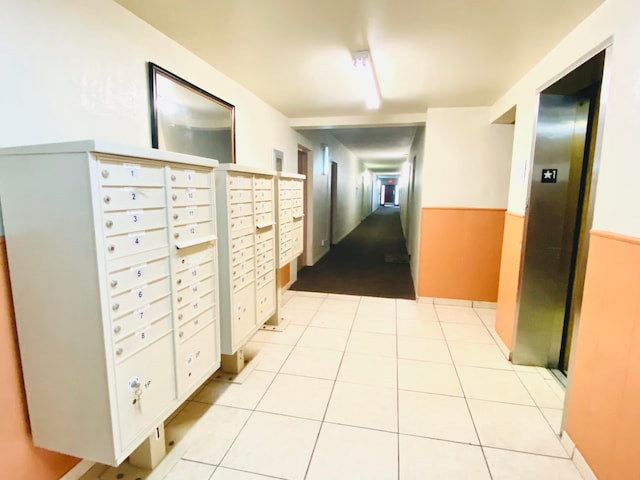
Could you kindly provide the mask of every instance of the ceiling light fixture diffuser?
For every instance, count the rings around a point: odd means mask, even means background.
[[[353,63],[357,73],[359,83],[365,98],[367,108],[372,109],[377,109],[380,107],[381,101],[379,86],[369,51],[365,50],[352,53]]]

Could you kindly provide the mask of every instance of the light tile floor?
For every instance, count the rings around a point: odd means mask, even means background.
[[[93,469],[83,479],[114,479],[126,469],[125,479],[204,480],[318,479],[407,480],[435,479],[450,480],[577,480],[581,478],[558,439],[565,390],[545,368],[513,366],[505,359],[494,339],[495,309],[447,306],[401,300],[287,291],[283,311],[289,324],[284,332],[259,331],[244,350],[252,370],[241,385],[211,379],[166,425],[166,438],[174,443],[166,459],[152,473],[128,467]]]

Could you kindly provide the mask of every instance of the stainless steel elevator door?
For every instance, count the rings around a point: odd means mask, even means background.
[[[554,368],[558,366],[569,286],[572,275],[576,233],[579,223],[578,218],[588,122],[590,107],[589,98],[582,96],[547,94],[542,93],[540,99],[534,158],[525,239],[526,237],[520,292],[517,329],[512,359],[514,363],[545,366]]]

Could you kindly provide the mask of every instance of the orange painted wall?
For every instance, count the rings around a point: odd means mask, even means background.
[[[496,318],[496,330],[509,350],[512,350],[514,328],[515,328],[517,298],[521,257],[521,247],[524,230],[524,216],[506,212],[502,249]]]
[[[0,237],[0,402],[0,470],[5,473],[1,477],[16,480],[57,480],[77,463],[78,459],[37,448],[32,445],[29,429],[25,396],[22,381],[10,287],[4,237]]]
[[[421,224],[418,285],[418,295],[425,297],[448,298],[496,302],[498,294],[498,284],[504,225],[504,209],[430,208],[423,208],[421,214]]]
[[[575,354],[567,415],[567,431],[599,480],[636,480],[640,478],[640,457],[638,448],[640,438],[640,239],[593,231],[591,235],[582,309],[575,349]]]
[[[280,269],[280,279],[281,277],[280,287],[283,288],[290,282],[290,264],[286,265]]]

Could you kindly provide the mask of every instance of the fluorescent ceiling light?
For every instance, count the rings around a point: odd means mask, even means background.
[[[365,51],[352,52],[353,62],[358,76],[358,80],[361,88],[364,95],[366,104],[369,109],[378,109],[381,103],[380,92],[377,79],[369,51],[365,50]]]

